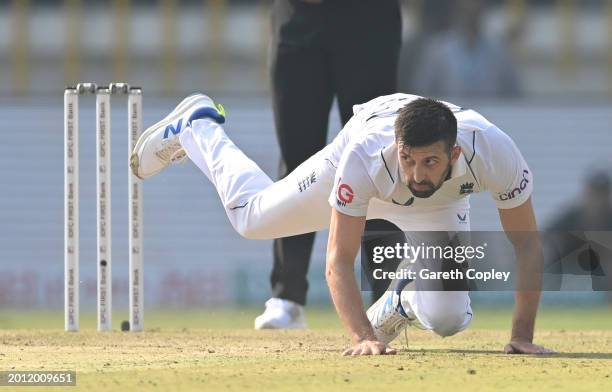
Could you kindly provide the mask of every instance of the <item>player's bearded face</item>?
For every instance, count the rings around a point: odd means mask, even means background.
[[[431,145],[422,147],[412,147],[401,144],[398,144],[398,157],[400,165],[400,170],[402,182],[407,186],[415,197],[424,198],[432,196],[443,184],[450,176],[452,167],[458,156],[460,151],[458,147],[449,150],[447,144],[442,140]]]

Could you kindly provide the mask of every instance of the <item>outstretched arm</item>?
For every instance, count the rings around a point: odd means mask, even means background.
[[[366,355],[395,354],[395,351],[376,339],[374,332],[364,310],[363,303],[354,273],[354,263],[360,244],[365,225],[365,217],[355,217],[344,214],[332,208],[332,213],[329,234],[327,253],[326,276],[331,295],[337,312],[343,323],[351,335],[354,345],[345,351],[343,355]]]
[[[517,285],[515,295],[515,307],[513,315],[511,341],[505,346],[505,352],[511,354],[544,354],[553,352],[545,347],[533,344],[535,321],[540,299],[541,289],[541,282],[543,267],[543,258],[542,247],[537,234],[537,226],[531,200],[530,198],[519,206],[511,209],[499,209],[499,215],[503,228],[514,247],[517,260]]]

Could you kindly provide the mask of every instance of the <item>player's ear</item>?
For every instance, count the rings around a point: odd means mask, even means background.
[[[456,145],[451,149],[451,164],[454,164],[459,158],[461,151],[461,147],[460,147]]]

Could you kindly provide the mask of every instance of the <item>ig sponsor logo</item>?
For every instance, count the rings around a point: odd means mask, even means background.
[[[337,199],[337,204],[344,207],[352,202],[354,197],[354,193],[352,189],[348,184],[342,183],[340,178],[338,182]]]

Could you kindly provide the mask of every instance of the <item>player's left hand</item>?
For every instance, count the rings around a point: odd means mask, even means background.
[[[375,340],[365,340],[361,342],[354,345],[354,347],[345,350],[342,355],[345,356],[351,356],[374,355],[394,355],[398,352],[396,350],[379,341]]]
[[[553,354],[554,352],[553,350],[525,341],[511,341],[504,347],[504,352],[507,354]]]

